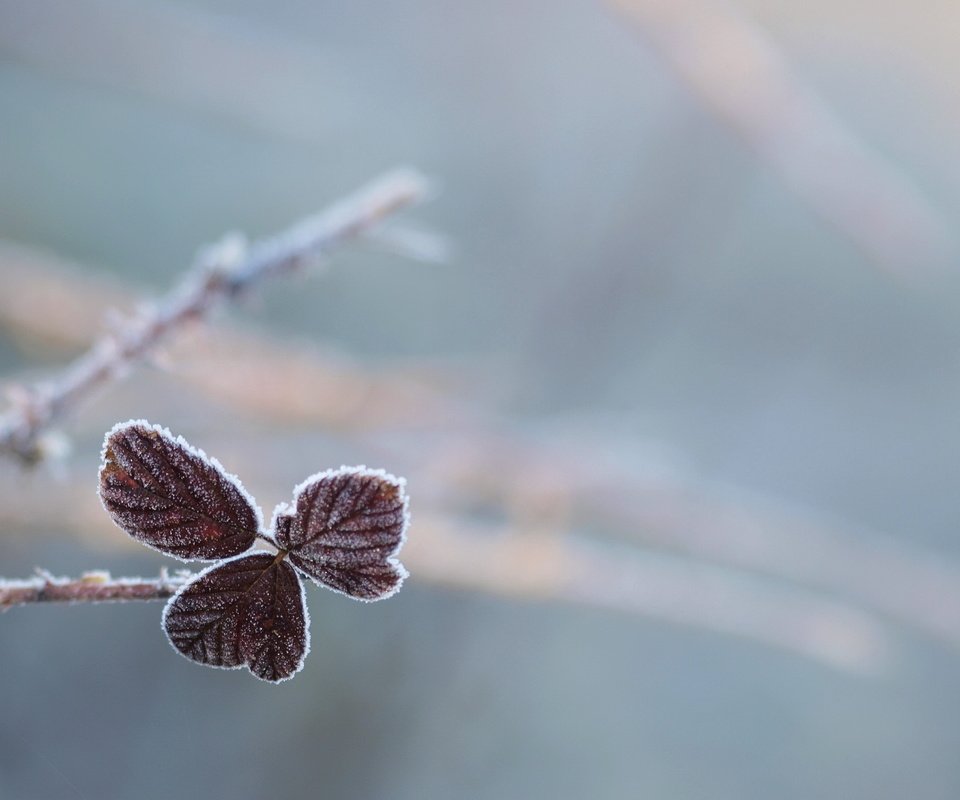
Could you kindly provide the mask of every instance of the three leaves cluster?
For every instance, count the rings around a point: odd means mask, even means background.
[[[389,597],[399,589],[407,573],[395,557],[404,540],[409,518],[403,480],[382,471],[350,466],[315,474],[294,489],[293,502],[276,507],[269,532],[264,530],[262,512],[236,477],[227,473],[219,463],[166,430],[143,421],[132,421],[115,426],[105,438],[99,484],[100,499],[115,523],[132,537],[150,547],[180,560],[216,561],[177,591],[163,610],[163,628],[176,651],[201,664],[225,668],[247,667],[255,677],[274,683],[288,679],[300,670],[309,648],[309,622],[301,577],[359,600],[372,601]],[[258,538],[273,543],[278,552],[250,551]]]

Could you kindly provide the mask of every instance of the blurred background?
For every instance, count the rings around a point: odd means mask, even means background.
[[[431,201],[384,223],[394,242],[360,241],[304,276],[265,283],[253,297],[182,335],[58,425],[72,445],[66,458],[29,470],[7,456],[0,465],[0,574],[156,574],[164,560],[114,529],[94,494],[102,431],[130,416],[164,424],[221,460],[270,512],[306,474],[343,463],[378,466],[408,477],[414,521],[403,557],[413,576],[394,600],[369,606],[311,587],[313,650],[302,673],[279,688],[177,657],[159,629],[161,604],[17,607],[0,618],[0,799],[51,798],[635,798],[944,798],[960,797],[960,424],[960,257],[955,221],[960,211],[960,5],[935,0],[903,5],[844,0],[602,0],[377,3],[286,0],[0,0],[0,362],[8,388],[52,375],[137,303],[160,299],[186,272],[198,248],[235,229],[256,238],[282,229],[398,163],[415,165],[435,181]],[[426,231],[445,236],[451,252],[442,264],[411,260],[395,240]]]

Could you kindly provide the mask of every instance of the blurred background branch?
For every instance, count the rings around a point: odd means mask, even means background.
[[[931,276],[923,271],[947,267],[956,255],[956,239],[943,216],[906,178],[874,149],[865,144],[820,98],[789,64],[775,40],[732,3],[724,0],[607,0],[631,22],[705,108],[736,133],[780,180],[844,235],[873,262],[909,283]]]

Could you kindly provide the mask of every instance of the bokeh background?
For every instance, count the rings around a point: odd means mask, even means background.
[[[56,573],[155,574],[164,559],[127,541],[99,509],[94,490],[101,433],[118,420],[143,416],[181,433],[238,473],[268,512],[309,472],[362,461],[408,475],[413,502],[408,585],[390,602],[364,606],[315,588],[309,591],[314,646],[303,673],[280,687],[191,664],[172,652],[159,629],[160,604],[16,608],[0,616],[0,798],[389,798],[954,799],[960,796],[960,379],[960,263],[955,221],[960,211],[960,7],[951,2],[880,4],[851,0],[651,0],[324,2],[245,0],[0,0],[0,362],[10,386],[52,374],[110,324],[107,310],[161,297],[187,270],[200,246],[238,228],[253,237],[279,230],[397,163],[415,165],[435,181],[431,201],[388,223],[395,234],[442,235],[451,245],[444,263],[422,263],[384,242],[360,242],[304,276],[265,284],[255,296],[190,332],[62,423],[69,455],[35,470],[0,463],[0,575],[26,578],[37,565]]]

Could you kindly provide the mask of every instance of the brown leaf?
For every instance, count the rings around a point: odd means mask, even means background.
[[[294,569],[279,556],[266,553],[257,553],[231,559],[207,569],[182,588],[168,602],[163,615],[163,626],[173,646],[186,657],[201,664],[225,668],[247,667],[257,677],[265,681],[278,682],[288,679],[300,670],[309,647],[309,630],[302,582]]]
[[[226,473],[218,463],[165,429],[142,421],[132,421],[115,427],[105,438],[100,476],[99,493],[104,506],[116,524],[140,542],[163,553],[184,560],[214,560],[238,555],[251,547],[261,526],[261,512],[236,478]]]
[[[407,573],[395,557],[403,543],[408,522],[407,501],[403,481],[380,470],[370,470],[364,467],[343,467],[313,475],[295,489],[293,505],[280,505],[274,513],[274,535],[278,546],[289,552],[289,561],[311,579],[334,590],[360,600],[371,601],[389,597],[399,589]]]

